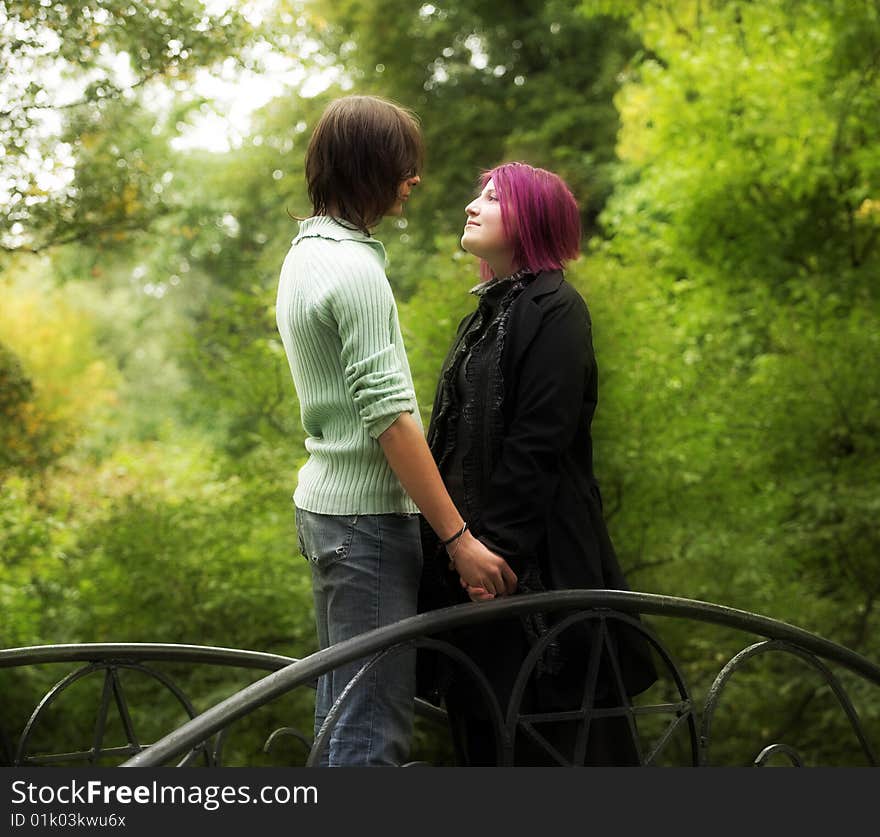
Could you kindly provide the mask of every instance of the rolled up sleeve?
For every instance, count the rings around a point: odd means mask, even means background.
[[[346,384],[360,418],[371,437],[377,438],[404,412],[414,412],[416,405],[415,393],[406,370],[405,356],[397,320],[397,311],[392,292],[383,271],[376,269],[361,270],[339,295],[333,307],[341,342],[341,354]]]

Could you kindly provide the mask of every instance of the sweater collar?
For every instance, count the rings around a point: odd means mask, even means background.
[[[311,216],[301,221],[299,231],[291,243],[296,244],[302,239],[315,237],[338,241],[355,241],[369,245],[380,254],[382,258],[386,260],[386,252],[382,243],[376,239],[344,221],[328,215]]]

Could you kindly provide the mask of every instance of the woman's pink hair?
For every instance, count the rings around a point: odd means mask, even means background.
[[[578,256],[581,232],[579,210],[575,199],[564,180],[552,172],[520,162],[513,162],[500,165],[482,174],[480,180],[481,190],[491,178],[500,204],[503,227],[506,235],[514,244],[514,269],[527,269],[533,272],[563,268],[566,262]],[[484,260],[481,264],[481,276],[485,281],[495,275]]]

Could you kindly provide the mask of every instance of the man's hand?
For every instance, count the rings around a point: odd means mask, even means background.
[[[516,589],[517,577],[505,560],[491,551],[467,530],[462,536],[447,549],[454,558],[454,565],[464,584],[474,588],[480,588],[491,597],[512,594]]]

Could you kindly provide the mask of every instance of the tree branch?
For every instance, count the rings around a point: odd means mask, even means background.
[[[42,110],[67,110],[76,108],[99,101],[110,101],[139,88],[155,78],[164,75],[166,68],[162,68],[148,73],[130,86],[123,88],[113,87],[110,95],[93,98],[84,97],[78,100],[60,104],[19,103],[15,108],[0,112],[0,117],[8,117],[21,111]]]
[[[167,209],[157,211],[145,224],[144,220],[115,223],[107,223],[97,226],[83,228],[69,235],[56,238],[51,238],[36,246],[19,246],[11,247],[0,242],[0,250],[9,253],[25,253],[35,255],[60,246],[81,242],[100,235],[104,233],[121,231],[130,232],[149,232],[152,225],[157,219],[168,214],[171,210]]]

